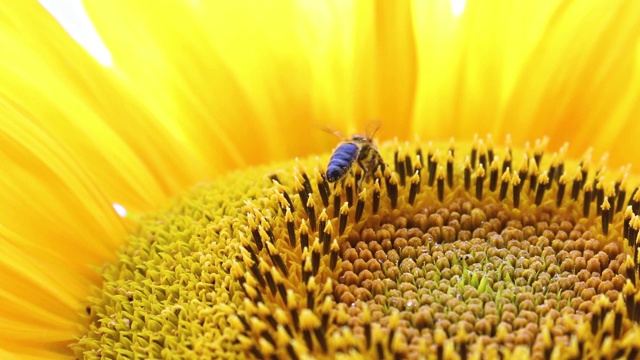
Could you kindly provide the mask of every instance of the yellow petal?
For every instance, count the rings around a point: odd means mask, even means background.
[[[615,151],[614,166],[623,165],[633,160],[637,147],[634,141],[620,141],[640,136],[640,125],[635,119],[640,98],[640,84],[638,80],[640,39],[635,35],[639,32],[640,6],[636,1],[624,1],[613,4],[600,2],[562,2],[546,1],[533,3],[501,1],[490,6],[481,2],[469,2],[460,18],[448,13],[447,2],[416,2],[414,16],[417,35],[418,71],[419,76],[414,115],[414,131],[445,136],[468,137],[476,133],[491,133],[499,138],[511,131],[515,141],[524,141],[547,135],[552,137],[551,146],[560,147],[566,138],[571,138],[570,156],[580,156],[583,150],[592,145],[597,152]],[[514,124],[520,131],[509,130]]]

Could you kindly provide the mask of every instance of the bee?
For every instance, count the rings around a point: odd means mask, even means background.
[[[364,173],[363,180],[371,177],[379,165],[384,165],[384,161],[373,142],[373,137],[379,128],[378,123],[369,136],[357,134],[351,136],[351,138],[346,138],[337,131],[325,128],[324,130],[337,136],[343,140],[334,151],[327,166],[326,174],[328,182],[333,183],[344,179],[356,163],[360,166]]]

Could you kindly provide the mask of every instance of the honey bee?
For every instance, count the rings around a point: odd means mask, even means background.
[[[379,128],[380,124],[376,124],[370,135],[362,135],[358,134],[352,135],[350,139],[345,137],[337,131],[326,128],[324,130],[337,136],[343,140],[334,151],[329,161],[326,174],[328,182],[333,183],[344,179],[351,169],[357,163],[364,172],[363,180],[370,178],[373,174],[378,166],[385,164],[381,156],[373,142],[373,137]]]

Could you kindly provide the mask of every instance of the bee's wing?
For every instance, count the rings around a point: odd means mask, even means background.
[[[381,126],[381,121],[379,120],[372,120],[367,123],[365,130],[365,134],[367,138],[367,139],[371,140],[375,134],[379,129]]]
[[[339,131],[326,125],[319,126],[319,128],[323,131],[333,135],[337,137],[343,141],[346,141],[347,138]]]

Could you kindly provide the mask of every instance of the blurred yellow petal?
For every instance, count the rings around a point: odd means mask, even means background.
[[[100,190],[114,200],[120,200],[125,195],[128,204],[138,207],[154,204],[179,188],[193,181],[191,172],[197,173],[201,167],[194,166],[186,173],[179,173],[172,177],[159,177],[167,163],[179,160],[182,153],[176,151],[181,148],[171,133],[163,129],[162,124],[152,121],[149,112],[114,77],[68,37],[41,7],[24,5],[25,9],[10,9],[15,11],[1,13],[5,19],[33,16],[40,21],[38,33],[34,34],[19,28],[9,28],[1,34],[8,55],[2,63],[5,80],[3,90],[5,111],[12,111],[12,126],[26,129],[2,129],[13,133],[9,136],[18,136],[18,131],[39,132],[33,136],[47,137],[61,153],[65,151],[75,154],[66,162],[76,162],[92,176],[91,181],[98,182]],[[145,143],[140,142],[139,138],[155,130]],[[138,156],[142,153],[149,153],[143,160]],[[144,193],[139,192],[142,187],[146,189]],[[187,164],[189,158],[183,155]],[[31,141],[44,141],[38,138]]]
[[[523,65],[521,74],[513,89],[511,97],[505,109],[504,119],[521,119],[524,131],[530,134],[572,135],[573,155],[580,155],[576,151],[592,146],[599,152],[615,150],[616,157],[612,164],[623,165],[636,159],[634,153],[637,147],[632,141],[624,140],[640,137],[640,124],[636,120],[640,97],[640,83],[638,50],[640,46],[640,3],[632,1],[609,4],[596,2],[586,7],[571,5],[559,7],[543,35],[545,42],[538,42]]]
[[[338,126],[348,132],[362,131],[366,123],[375,119],[388,119],[398,124],[394,135],[407,133],[413,98],[415,63],[410,7],[340,2],[286,2],[268,3],[237,2],[221,3],[197,2],[156,8],[153,13],[146,12],[146,5],[115,1],[107,3],[87,3],[88,10],[95,15],[95,22],[106,42],[120,45],[112,50],[115,61],[129,79],[146,87],[137,93],[151,103],[161,104],[157,116],[167,117],[186,116],[195,124],[209,124],[210,128],[195,128],[189,133],[191,142],[204,144],[199,149],[210,155],[210,141],[224,141],[235,146],[230,153],[237,153],[250,164],[285,159],[292,149],[303,154],[320,151],[333,141],[320,131],[309,132],[311,141],[301,145],[295,137],[284,137],[276,144],[267,140],[285,128],[293,134],[308,133],[309,124]],[[249,138],[243,129],[251,129],[260,135]],[[261,149],[259,154],[243,144],[248,142]],[[190,19],[189,26],[182,26],[185,18]],[[140,8],[135,11],[122,11],[123,8]],[[117,21],[121,26],[110,26]],[[162,86],[149,86],[155,82]]]
[[[469,1],[460,18],[447,13],[448,2],[417,2],[415,4],[414,20],[418,40],[416,44],[419,61],[419,78],[416,95],[413,129],[417,132],[443,136],[469,137],[475,134],[491,133],[501,139],[505,133],[512,133],[514,140],[519,142],[550,135],[553,147],[560,147],[567,137],[572,139],[571,156],[580,156],[585,148],[593,146],[598,153],[620,149],[611,165],[620,166],[633,161],[636,147],[631,141],[620,141],[640,136],[640,124],[634,120],[640,98],[638,77],[640,42],[639,34],[640,6],[636,1],[623,1],[614,3],[592,2],[492,2],[490,7],[485,2]],[[518,132],[511,129],[514,124]]]

